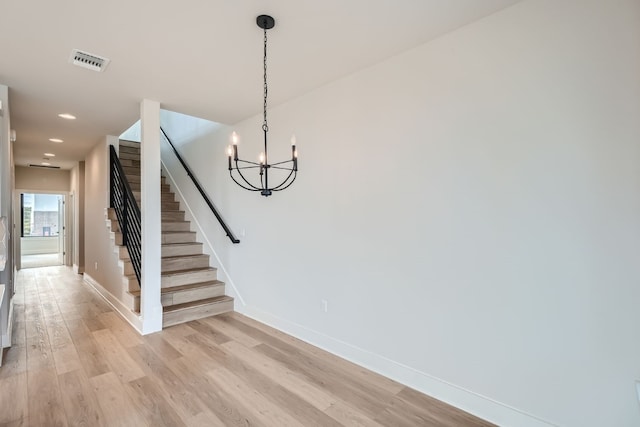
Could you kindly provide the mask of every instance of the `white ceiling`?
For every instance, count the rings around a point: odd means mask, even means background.
[[[14,148],[16,164],[40,163],[45,152],[57,154],[51,163],[66,168],[83,159],[91,147],[106,134],[118,135],[138,119],[140,101],[145,98],[160,101],[163,108],[223,123],[234,123],[262,111],[262,30],[255,25],[255,16],[270,13],[276,20],[276,27],[269,31],[269,101],[272,106],[303,94],[321,85],[380,61],[516,3],[521,0],[243,0],[135,0],[0,0],[0,83],[10,87],[11,122],[18,135]],[[68,60],[74,47],[112,60],[103,74],[70,65]],[[61,120],[56,115],[65,112],[77,115],[76,121]],[[64,144],[53,144],[47,140],[54,137],[64,139]]]

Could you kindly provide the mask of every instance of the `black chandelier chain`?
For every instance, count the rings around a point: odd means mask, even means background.
[[[264,100],[263,105],[263,124],[262,129],[266,132],[268,132],[267,111],[268,86],[267,81],[267,31],[268,30],[264,29],[264,49],[263,64],[263,68],[264,72],[263,77]]]
[[[232,180],[242,188],[251,191],[260,191],[262,196],[268,196],[272,195],[274,191],[281,191],[289,187],[296,179],[298,170],[297,153],[295,142],[295,137],[292,137],[291,155],[291,159],[271,164],[269,163],[269,159],[267,141],[267,135],[269,130],[267,113],[268,101],[267,66],[267,30],[273,28],[275,24],[275,20],[271,17],[266,15],[260,15],[256,21],[257,25],[264,30],[263,47],[263,121],[262,128],[264,136],[264,150],[261,154],[259,162],[250,161],[239,159],[238,155],[237,136],[234,131],[232,137],[233,145],[228,148],[228,169]],[[269,187],[269,171],[272,169],[285,171],[286,176],[278,185]],[[252,184],[242,171],[248,169],[259,169],[259,185]],[[234,176],[234,170],[237,175],[238,179]]]

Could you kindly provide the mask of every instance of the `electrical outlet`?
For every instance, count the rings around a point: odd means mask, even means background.
[[[328,311],[328,301],[324,299],[321,300],[323,310],[326,314]]]
[[[637,397],[640,404],[640,380],[636,380],[635,385],[636,383],[636,389]]]
[[[95,271],[96,270],[98,270],[98,264],[97,260],[94,264]]]

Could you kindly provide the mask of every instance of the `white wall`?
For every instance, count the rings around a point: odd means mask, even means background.
[[[72,249],[72,263],[76,272],[80,273],[84,273],[84,215],[85,161],[80,161],[70,172],[70,188],[73,216],[72,224],[73,236]]]
[[[10,115],[8,87],[0,84],[0,102],[2,106],[0,113],[0,217],[6,217],[6,224],[10,226],[13,222],[13,204],[14,172],[13,149],[10,140]],[[14,285],[13,278],[14,274],[13,263],[14,258],[12,249],[14,239],[12,230],[9,228],[6,240],[5,267],[0,273],[0,284],[5,284],[5,295],[0,311],[0,343],[0,347],[10,346],[10,331],[8,327],[12,324],[9,320],[11,302],[14,291]],[[0,365],[3,357],[0,354]]]
[[[118,145],[118,141],[116,137],[109,136],[95,146],[85,159],[85,222],[84,242],[85,254],[85,274],[89,276],[105,289],[112,295],[123,301],[125,291],[122,281],[122,273],[118,266],[118,256],[114,252],[114,247],[107,228],[105,212],[109,205],[109,145],[113,144]]]
[[[16,166],[15,171],[15,180],[16,178],[15,188],[30,190],[36,192],[38,191],[49,192],[57,191],[66,193],[70,191],[70,170],[46,169],[21,166]]]
[[[297,133],[301,175],[292,187],[267,199],[236,187],[228,177],[224,149],[232,129],[227,126],[182,145],[180,149],[235,231],[247,230],[240,245],[231,245],[195,196],[189,201],[245,303],[235,308],[502,425],[637,426],[640,420],[635,380],[640,380],[640,143],[640,2],[633,0],[528,0],[427,44],[335,82],[270,111],[272,159],[289,156],[289,134]],[[261,117],[254,117],[233,127],[241,135],[240,156],[258,159]],[[328,300],[328,313],[322,312],[322,300]],[[186,196],[194,192],[180,182]]]

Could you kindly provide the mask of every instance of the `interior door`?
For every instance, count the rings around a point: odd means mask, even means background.
[[[64,263],[66,232],[64,210],[64,200],[63,196],[59,196],[58,201],[58,225],[59,229],[58,238],[58,264],[63,265]]]

